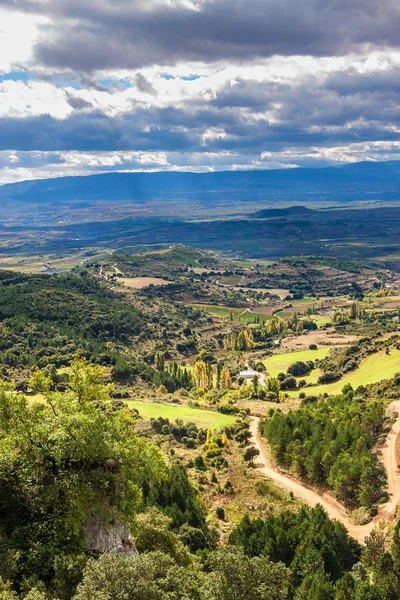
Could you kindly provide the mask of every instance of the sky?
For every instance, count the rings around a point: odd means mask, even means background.
[[[400,2],[393,0],[0,0],[0,184],[29,179],[118,171],[155,170],[209,171],[239,169],[262,169],[333,165],[364,160],[400,160]]]

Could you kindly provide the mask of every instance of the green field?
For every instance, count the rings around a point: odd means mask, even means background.
[[[217,305],[197,304],[191,304],[189,305],[195,308],[202,309],[216,317],[226,319],[230,319],[231,313],[233,314],[233,320],[238,322],[239,321],[244,324],[254,324],[257,316],[261,322],[279,318],[268,314],[255,313],[250,310],[245,308],[229,307]]]
[[[311,395],[317,395],[325,393],[331,395],[340,393],[345,384],[350,383],[354,389],[361,385],[365,385],[375,383],[385,379],[390,379],[398,372],[400,372],[400,351],[395,349],[391,349],[390,355],[386,355],[385,351],[378,352],[369,356],[362,361],[358,369],[345,375],[341,380],[330,384],[313,386],[302,390]],[[289,392],[290,397],[297,397],[299,392]]]
[[[271,356],[264,360],[263,362],[267,370],[269,376],[276,377],[280,372],[286,373],[289,366],[295,362],[300,361],[306,362],[307,361],[314,361],[323,359],[329,354],[330,350],[329,348],[320,348],[316,350],[309,350],[280,354]]]
[[[328,325],[332,324],[332,318],[327,316],[325,317],[320,317],[316,315],[312,315],[311,317],[315,322],[319,328],[323,327],[324,325]]]
[[[230,318],[231,313],[233,314],[235,319],[236,319],[238,315],[242,313],[247,309],[243,308],[229,307],[216,305],[198,304],[190,304],[192,307],[204,310],[208,312],[214,316],[221,318]]]
[[[199,427],[207,429],[217,429],[221,427],[231,425],[236,419],[231,416],[222,414],[215,411],[211,411],[191,408],[186,406],[179,406],[153,402],[131,401],[125,401],[129,408],[133,408],[139,411],[140,416],[146,420],[159,417],[167,418],[173,422],[177,419],[181,419],[185,422],[193,422]]]

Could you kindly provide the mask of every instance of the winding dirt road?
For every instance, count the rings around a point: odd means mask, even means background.
[[[378,515],[368,524],[360,526],[354,524],[346,512],[345,508],[333,497],[327,494],[320,494],[289,475],[278,471],[272,466],[263,447],[258,428],[260,419],[252,416],[251,423],[252,443],[260,451],[260,462],[255,464],[259,471],[282,487],[291,492],[309,506],[314,507],[319,504],[323,507],[331,519],[337,519],[344,524],[350,536],[362,544],[377,522],[382,520],[389,521],[393,519],[396,507],[400,502],[400,471],[397,464],[396,453],[396,446],[397,438],[400,432],[400,401],[391,403],[390,407],[393,412],[397,412],[398,415],[388,435],[382,451],[382,458],[387,474],[388,483],[389,501],[380,507]]]

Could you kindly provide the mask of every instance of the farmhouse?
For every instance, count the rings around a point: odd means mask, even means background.
[[[252,380],[255,375],[258,376],[258,373],[255,371],[250,369],[246,369],[246,370],[241,371],[239,375],[242,378],[246,380]]]

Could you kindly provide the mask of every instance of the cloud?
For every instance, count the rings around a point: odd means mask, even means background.
[[[400,5],[394,0],[205,0],[59,0],[53,3],[40,0],[0,0],[0,89],[0,180],[31,175],[89,172],[107,169],[187,169],[256,168],[355,160],[397,156],[400,137]]]
[[[137,87],[139,91],[145,94],[156,95],[157,93],[156,89],[153,86],[146,78],[142,73],[138,73],[135,78],[135,82]]]
[[[308,55],[321,56],[342,55],[361,48],[369,50],[373,47],[399,47],[400,8],[397,0],[296,0],[247,0],[159,1],[93,0],[86,2],[75,0],[60,0],[56,2],[42,2],[31,0],[15,3],[8,0],[0,0],[0,5],[46,20],[34,49],[34,61],[52,68],[68,68],[78,72],[120,68],[133,69],[154,65],[171,65],[189,61],[213,62],[224,61],[248,62],[276,55]]]

